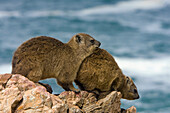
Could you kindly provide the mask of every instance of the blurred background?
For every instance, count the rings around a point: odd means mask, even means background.
[[[13,54],[17,47],[25,41],[33,37],[43,35],[54,37],[66,43],[75,34],[81,32],[89,34],[102,43],[101,48],[105,49],[114,56],[118,64],[123,71],[125,75],[132,77],[136,84],[141,98],[138,100],[133,100],[131,101],[122,99],[122,107],[127,108],[133,105],[137,107],[137,111],[141,113],[168,113],[170,110],[170,89],[169,91],[170,83],[170,0],[0,0],[0,73],[11,73],[11,62]],[[64,90],[58,85],[56,85],[55,80],[50,79],[42,82],[51,84],[55,93],[60,93]]]

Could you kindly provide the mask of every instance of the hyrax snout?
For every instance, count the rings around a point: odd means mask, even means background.
[[[20,46],[18,47],[13,56],[12,65],[12,74],[20,74],[35,82],[37,82],[40,80],[48,78],[56,78],[58,84],[62,86],[65,90],[69,91],[70,90],[75,91],[79,91],[78,89],[74,88],[73,84],[72,84],[75,79],[80,65],[85,58],[90,55],[100,46],[100,42],[94,39],[94,38],[87,34],[83,33],[78,33],[72,37],[68,43],[63,43],[57,39],[45,36],[41,36],[33,38],[25,42]]]

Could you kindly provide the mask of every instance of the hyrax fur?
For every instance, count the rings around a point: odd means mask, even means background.
[[[120,91],[122,94],[122,98],[130,100],[137,99],[139,98],[138,92],[136,87],[134,83],[130,77],[124,75],[114,59],[106,50],[98,48],[94,53],[85,59],[81,65],[75,81],[81,90],[85,90],[87,91],[94,92],[99,95],[99,99],[104,97],[112,91],[114,90],[116,91]]]
[[[62,86],[66,91],[72,90],[78,92],[79,90],[75,88],[74,89],[73,82],[76,77],[79,67],[84,59],[88,56],[94,52],[94,50],[100,46],[100,42],[99,42],[89,35],[84,33],[80,33],[73,36],[68,43],[63,43],[60,41],[54,38],[43,36],[36,37],[29,40],[25,42],[15,51],[12,62],[12,74],[20,74],[26,77],[34,82],[38,82],[40,80],[48,78],[56,78],[58,84]]]

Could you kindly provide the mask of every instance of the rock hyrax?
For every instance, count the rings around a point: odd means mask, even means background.
[[[100,42],[94,39],[94,38],[87,34],[81,33],[80,33],[73,36],[68,43],[63,43],[57,39],[45,36],[41,36],[33,38],[25,42],[15,51],[12,62],[12,74],[20,74],[35,82],[37,82],[40,80],[48,78],[56,78],[58,84],[62,86],[66,91],[72,90],[78,92],[79,90],[75,88],[74,87],[72,82],[75,80],[79,67],[84,59],[88,56],[94,52],[94,50],[100,46]]]
[[[107,94],[114,90],[119,91],[122,93],[122,98],[130,100],[137,99],[139,98],[138,92],[136,87],[134,83],[130,77],[124,75],[114,59],[106,50],[98,48],[94,53],[85,59],[81,65],[75,81],[81,90],[91,91],[97,93],[99,96],[99,98],[105,97]]]

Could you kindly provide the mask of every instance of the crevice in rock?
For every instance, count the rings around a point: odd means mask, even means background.
[[[67,109],[67,113],[69,113],[69,109]]]
[[[6,85],[8,82],[12,77],[12,75],[11,75],[6,82],[7,83],[2,84],[3,87],[6,88]]]
[[[78,106],[81,110],[83,108],[83,104],[82,106]]]
[[[18,101],[17,99],[11,106],[11,112],[14,113],[15,113],[16,109],[20,106],[23,101],[23,97],[22,99]]]
[[[51,86],[48,84],[43,83],[39,82],[37,83],[46,88],[47,92],[49,92],[51,95],[53,91]]]

